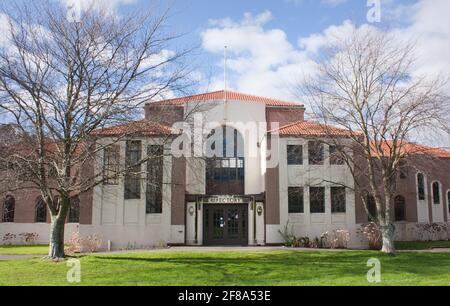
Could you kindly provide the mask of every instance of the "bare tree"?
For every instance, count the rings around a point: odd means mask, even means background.
[[[397,185],[397,176],[403,163],[407,160],[408,156],[426,153],[411,149],[411,143],[419,135],[428,135],[439,130],[448,133],[448,125],[449,99],[443,92],[445,82],[437,77],[433,79],[415,76],[411,73],[415,62],[413,44],[403,44],[387,32],[360,28],[353,31],[349,36],[335,40],[331,47],[324,54],[324,58],[318,61],[318,74],[304,82],[300,89],[310,100],[314,115],[321,123],[335,125],[344,129],[347,133],[347,138],[335,137],[333,129],[323,127],[327,140],[339,157],[348,165],[354,178],[356,188],[363,192],[359,193],[368,214],[377,224],[382,234],[383,242],[382,252],[394,253],[394,201]],[[373,196],[377,212],[372,215],[373,210],[367,200],[367,195]],[[426,148],[417,145],[415,149]]]
[[[38,189],[51,214],[51,227],[49,253],[50,258],[64,258],[64,233],[65,223],[70,207],[70,198],[91,189],[104,179],[102,173],[96,173],[92,164],[95,157],[104,147],[90,138],[93,131],[110,126],[115,123],[136,119],[144,102],[153,100],[167,93],[186,89],[186,75],[190,72],[185,61],[192,48],[173,51],[179,34],[170,33],[168,26],[169,10],[158,11],[156,7],[146,12],[118,16],[94,7],[80,12],[78,21],[72,22],[68,16],[68,9],[58,2],[44,0],[17,6],[11,1],[4,5],[3,12],[9,18],[9,31],[4,33],[6,42],[0,49],[0,110],[5,121],[12,123],[20,131],[21,137],[7,154],[1,154],[2,164],[21,182],[8,189],[33,188]],[[127,135],[117,135],[116,139],[122,139]]]

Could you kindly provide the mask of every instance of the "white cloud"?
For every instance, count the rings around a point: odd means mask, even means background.
[[[5,46],[8,42],[10,38],[10,34],[9,36],[10,31],[9,18],[8,16],[4,14],[0,14],[0,33],[2,33],[2,35],[0,35],[0,46]]]
[[[334,6],[332,7],[337,6],[345,3],[349,0],[321,0],[321,3],[329,6]]]
[[[110,13],[116,13],[120,5],[134,4],[137,0],[58,0],[67,5],[68,8],[75,10],[87,10],[92,8],[99,9],[103,10]]]
[[[227,45],[230,58],[228,62],[228,68],[230,72],[230,83],[235,89],[250,92],[285,98],[290,98],[289,82],[306,73],[314,73],[313,59],[321,49],[326,46],[334,39],[344,36],[355,27],[349,20],[345,21],[341,24],[331,26],[319,33],[314,33],[306,37],[299,37],[298,46],[291,45],[283,29],[269,28],[267,24],[272,18],[271,12],[266,11],[258,15],[245,14],[242,20],[237,22],[229,18],[211,21],[210,27],[201,34],[204,49],[215,54],[222,54],[224,46]],[[450,19],[446,17],[450,9],[450,0],[420,0],[417,4],[408,6],[402,5],[396,5],[392,2],[387,1],[382,13],[386,18],[394,16],[402,16],[404,22],[410,24],[406,27],[398,27],[391,30],[401,40],[409,39],[416,40],[418,62],[414,73],[418,75],[444,73],[450,73]],[[218,76],[213,81],[213,89],[223,88],[223,76]],[[362,24],[361,28],[373,28],[378,24]]]
[[[210,52],[221,54],[227,45],[230,56],[228,65],[231,87],[239,91],[281,98],[293,98],[288,85],[296,75],[300,75],[302,71],[311,70],[312,61],[307,58],[304,52],[296,49],[288,40],[285,32],[279,29],[265,30],[265,26],[273,16],[267,11],[255,16],[246,13],[240,22],[236,22],[228,18],[221,20],[213,20],[209,29],[205,30],[202,34],[203,47]],[[212,80],[211,89],[223,89],[223,80],[220,76]]]
[[[416,68],[416,73],[421,75],[442,73],[450,77],[450,20],[447,13],[450,12],[450,1],[446,0],[432,0],[434,1],[420,0],[413,8],[412,24],[408,28],[396,30],[399,37],[405,37],[417,41],[416,46],[418,61]]]

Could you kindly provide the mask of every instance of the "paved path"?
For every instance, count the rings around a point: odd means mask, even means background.
[[[43,257],[46,255],[42,254],[44,255],[0,255],[0,261],[9,260],[27,259],[37,257]]]
[[[300,248],[276,247],[263,247],[265,246],[255,247],[216,247],[190,246],[182,246],[178,247],[158,248],[153,249],[139,250],[126,250],[107,252],[100,252],[95,254],[112,254],[135,253],[162,252],[239,252],[272,251],[288,251],[311,252],[323,251],[326,252],[347,252],[353,250],[340,250],[322,249]]]

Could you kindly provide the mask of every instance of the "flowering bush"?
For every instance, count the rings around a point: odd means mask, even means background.
[[[383,241],[382,240],[382,236],[381,232],[376,224],[372,222],[366,224],[362,224],[361,227],[360,231],[363,235],[368,241],[369,245],[370,250],[381,250]]]
[[[96,252],[101,248],[102,240],[96,235],[89,235],[83,238],[78,232],[74,232],[71,237],[66,247],[66,253],[70,254],[83,253],[81,252],[92,253]]]
[[[348,244],[350,241],[350,232],[347,230],[332,230],[334,231],[329,231],[324,233],[321,235],[321,239],[323,244],[323,247],[327,248],[336,249],[346,249],[348,248]]]

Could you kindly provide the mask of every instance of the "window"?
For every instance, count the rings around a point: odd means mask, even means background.
[[[43,223],[47,222],[47,209],[46,205],[42,199],[43,198],[39,198],[36,204],[35,209],[35,222],[38,223]]]
[[[9,195],[5,198],[3,205],[3,222],[7,222],[10,223],[14,222],[15,204],[15,199],[13,196]]]
[[[344,165],[345,163],[342,152],[343,149],[340,147],[334,145],[330,145],[329,148],[330,160],[330,164],[333,165]]]
[[[441,203],[440,198],[440,183],[438,182],[434,182],[432,186],[433,196],[433,203],[437,205],[439,205]]]
[[[69,219],[69,223],[79,223],[80,209],[80,202],[79,197],[72,197],[70,201]]]
[[[112,145],[104,149],[104,158],[103,175],[104,185],[118,185],[119,181],[118,180],[119,167],[120,153],[120,149],[119,145]]]
[[[417,176],[417,188],[418,196],[419,200],[425,200],[425,178],[424,174],[420,173],[418,173]]]
[[[146,197],[146,214],[162,214],[162,197],[163,175],[163,146],[158,146],[152,145],[147,147],[147,152],[149,159],[147,162],[147,174]]]
[[[313,213],[325,213],[325,188],[323,187],[310,187],[310,212]]]
[[[447,197],[448,211],[450,215],[450,191],[448,191],[447,193]]]
[[[395,221],[406,221],[406,202],[404,197],[399,195],[399,196],[396,197],[394,202],[395,208]]]
[[[407,164],[406,161],[403,160],[399,162],[399,168],[398,166],[399,175],[400,179],[406,179],[408,176]]]
[[[287,159],[288,165],[302,165],[303,163],[303,147],[300,145],[288,145],[287,148]]]
[[[317,141],[310,141],[309,143],[308,141],[308,146],[309,164],[312,165],[323,165],[324,163],[324,145],[321,143]]]
[[[244,194],[245,184],[245,177],[244,140],[241,134],[235,128],[224,126],[216,128],[208,137],[207,140],[206,156],[209,158],[206,161],[206,194]]]
[[[346,188],[344,187],[331,187],[331,207],[332,213],[345,213],[346,211]]]
[[[288,203],[289,213],[304,213],[303,190],[303,188],[299,187],[289,187],[288,190]]]
[[[376,221],[377,217],[377,209],[376,204],[375,197],[369,194],[366,199],[367,209],[369,214],[368,219],[369,222],[373,222]]]
[[[124,190],[125,194],[124,196],[126,200],[135,199],[140,199],[141,187],[140,177],[141,167],[140,163],[141,159],[141,141],[126,141],[126,154],[125,161],[126,171],[124,179]]]

